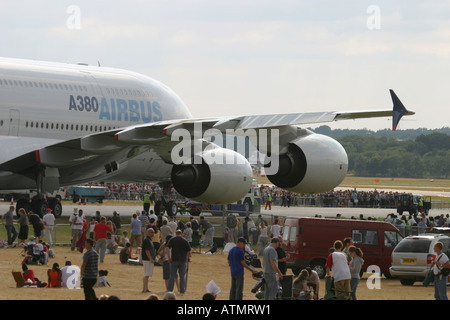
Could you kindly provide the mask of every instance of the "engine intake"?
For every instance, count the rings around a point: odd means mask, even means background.
[[[251,187],[253,174],[250,164],[242,155],[231,150],[218,147],[215,147],[203,152],[202,157],[203,160],[201,164],[190,164],[174,165],[171,174],[172,183],[177,192],[186,197],[199,202],[211,204],[227,204],[235,202],[243,198]]]
[[[329,191],[341,183],[347,173],[348,165],[348,159],[344,148],[335,140],[327,136],[316,134],[308,134],[310,135],[298,138],[290,142],[287,152],[279,156],[279,164],[278,173],[267,176],[270,181],[279,187],[293,192],[302,193],[317,193]]]

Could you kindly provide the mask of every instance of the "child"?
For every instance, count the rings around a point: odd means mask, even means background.
[[[126,244],[129,243],[130,243],[130,242],[127,236],[128,234],[127,230],[126,232],[125,230],[123,233],[124,238],[123,239],[123,246],[126,247]]]
[[[99,270],[99,274],[98,285],[100,287],[106,287],[107,284],[110,288],[112,286],[109,283],[107,278],[108,272],[107,270]]]
[[[93,216],[93,219],[92,217],[89,225],[90,227],[90,238],[93,239],[94,231],[95,224],[98,222],[96,220]]]

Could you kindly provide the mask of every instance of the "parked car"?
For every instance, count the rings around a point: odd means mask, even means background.
[[[283,247],[286,251],[288,259],[287,266],[292,269],[293,273],[297,275],[302,269],[308,266],[318,272],[319,277],[324,278],[326,271],[325,266],[327,258],[329,254],[328,249],[333,246],[336,240],[343,240],[347,237],[351,237],[355,245],[363,251],[365,261],[362,272],[372,265],[378,266],[381,273],[388,277],[390,276],[389,271],[392,251],[395,247],[404,237],[395,226],[387,222],[339,219],[305,218],[289,217],[285,219],[283,230]]]
[[[402,285],[412,285],[417,281],[423,281],[428,273],[436,257],[436,254],[433,249],[436,242],[441,241],[444,246],[442,251],[448,255],[450,254],[450,237],[442,234],[432,234],[428,234],[413,236],[409,236],[403,239],[394,249],[392,255],[392,265],[389,270],[392,277],[399,278]]]

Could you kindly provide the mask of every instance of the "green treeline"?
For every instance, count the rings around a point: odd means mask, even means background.
[[[414,178],[450,178],[450,135],[438,132],[434,132],[426,135],[419,135],[413,140],[401,140],[391,137],[378,137],[370,135],[349,135],[336,138],[343,146],[348,154],[349,164],[349,173],[359,176],[397,177]]]

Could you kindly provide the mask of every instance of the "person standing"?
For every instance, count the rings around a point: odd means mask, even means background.
[[[108,236],[107,237],[107,232],[113,233],[111,232],[113,232],[111,227],[110,226],[106,224],[106,217],[101,217],[100,222],[96,224],[95,225],[94,229],[95,251],[99,254],[100,258],[100,263],[103,263],[106,252]]]
[[[156,254],[152,239],[154,236],[155,232],[153,228],[147,229],[147,234],[146,238],[142,241],[142,260],[144,269],[143,284],[143,288],[142,292],[145,293],[150,292],[148,285],[149,277],[152,277],[155,262]]]
[[[141,239],[143,240],[147,235],[147,230],[149,223],[148,212],[144,211],[143,210],[140,214],[138,210],[136,213],[141,223]]]
[[[333,275],[335,288],[335,294],[337,299],[349,299],[351,294],[351,290],[350,283],[351,277],[349,265],[346,255],[342,251],[343,245],[342,241],[338,240],[334,244],[335,251],[330,254],[327,259],[326,266],[326,273],[327,277],[330,276],[330,270]]]
[[[44,227],[44,225],[39,215],[36,214],[32,212],[29,212],[29,223],[32,224],[35,237],[39,239],[42,239]]]
[[[187,221],[185,230],[182,231],[183,235],[183,236],[188,242],[192,247],[192,238],[193,232],[191,227],[191,223]]]
[[[276,250],[278,257],[278,267],[282,274],[285,275],[287,271],[287,255],[285,250],[282,246],[282,240],[280,235],[279,240],[280,238],[280,244],[276,249]]]
[[[168,222],[167,220],[163,220],[162,225],[159,229],[161,234],[161,238],[164,239],[166,239],[168,235],[174,236],[175,234],[172,233],[172,229],[168,226]]]
[[[149,212],[151,203],[151,199],[150,192],[146,191],[148,192],[144,194],[143,201],[143,212],[144,210],[147,214]]]
[[[74,251],[76,244],[77,241],[82,234],[84,222],[83,221],[84,217],[83,214],[83,210],[78,210],[78,215],[75,209],[69,220],[70,225],[71,223],[72,233],[71,250]]]
[[[49,208],[47,208],[46,213],[43,217],[43,221],[45,228],[45,234],[47,242],[50,246],[53,246],[52,237],[52,235],[51,235],[54,228],[55,221],[55,217],[53,214],[51,209]]]
[[[117,238],[117,242],[120,243],[120,237],[122,233],[121,225],[121,221],[119,213],[116,211],[113,212],[113,216],[111,219],[115,227],[115,234]]]
[[[278,238],[280,236],[281,232],[281,227],[279,223],[280,220],[277,218],[275,218],[274,221],[274,223],[270,228],[271,237],[276,238]]]
[[[199,226],[205,236],[204,237],[203,247],[205,247],[208,245],[212,247],[213,246],[214,228],[212,224],[207,220],[206,220],[204,216],[202,215],[200,218]]]
[[[229,297],[229,300],[243,300],[244,274],[244,268],[249,270],[253,273],[257,272],[250,268],[245,262],[245,246],[247,242],[245,238],[242,237],[237,240],[236,246],[232,248],[229,252],[228,257],[228,263],[230,268],[231,276],[231,285]]]
[[[24,208],[20,208],[19,211],[19,217],[18,221],[19,225],[19,229],[18,240],[19,238],[21,244],[25,244],[27,239],[28,239],[29,225],[28,216]]]
[[[191,247],[186,239],[183,238],[181,230],[176,230],[176,236],[171,238],[166,245],[166,252],[168,256],[168,260],[170,264],[170,275],[167,287],[167,291],[173,291],[174,287],[175,280],[178,273],[179,277],[179,288],[180,294],[184,294],[186,290],[186,276],[187,264],[190,260],[191,254]]]
[[[436,300],[448,300],[447,291],[447,284],[448,276],[442,274],[444,267],[450,268],[450,264],[448,256],[442,252],[443,246],[443,242],[437,242],[434,246],[434,250],[437,254],[433,268],[434,277],[435,297]]]
[[[272,196],[271,192],[268,192],[267,196],[267,200],[265,205],[265,209],[266,211],[268,206],[269,206],[269,210],[271,210]]]
[[[141,222],[137,217],[137,213],[133,214],[133,218],[130,225],[131,229],[131,233],[130,242],[133,247],[134,242],[135,243],[137,248],[141,243]]]
[[[276,249],[280,246],[280,242],[279,238],[274,237],[269,245],[264,249],[263,256],[263,277],[265,281],[264,300],[275,300],[276,296],[278,292],[278,287],[277,274],[279,279],[283,279],[283,276],[281,272],[278,267],[278,255]]]
[[[171,234],[174,236],[176,233],[177,229],[179,229],[178,226],[177,222],[176,222],[174,217],[169,217],[169,220],[167,224],[170,228],[171,230]]]
[[[349,248],[354,245],[353,240],[351,237],[346,237],[343,242],[344,247],[342,251],[346,256],[349,263],[350,261],[351,263],[352,257],[349,253]]]
[[[98,254],[93,248],[94,243],[92,239],[86,239],[86,247],[87,251],[83,254],[83,261],[80,272],[82,279],[83,288],[86,300],[98,300],[96,296],[95,292],[93,288],[97,281],[98,271]]]
[[[2,224],[4,224],[7,232],[8,246],[12,246],[18,235],[16,230],[14,226],[14,222],[13,220],[15,207],[14,206],[10,206],[9,210],[2,216]]]
[[[364,263],[363,256],[363,252],[358,248],[352,245],[348,248],[348,252],[351,257],[350,265],[351,279],[350,283],[351,291],[351,299],[353,300],[357,300],[356,295],[356,293],[357,287],[360,281],[360,274],[362,267]]]
[[[249,242],[249,230],[248,225],[249,217],[247,217],[249,216],[245,217],[244,222],[242,226],[243,237],[246,239],[247,243]]]
[[[258,256],[262,256],[263,254],[263,252],[268,243],[268,228],[264,221],[262,219],[259,226],[260,234],[259,238],[260,246],[260,251]]]

